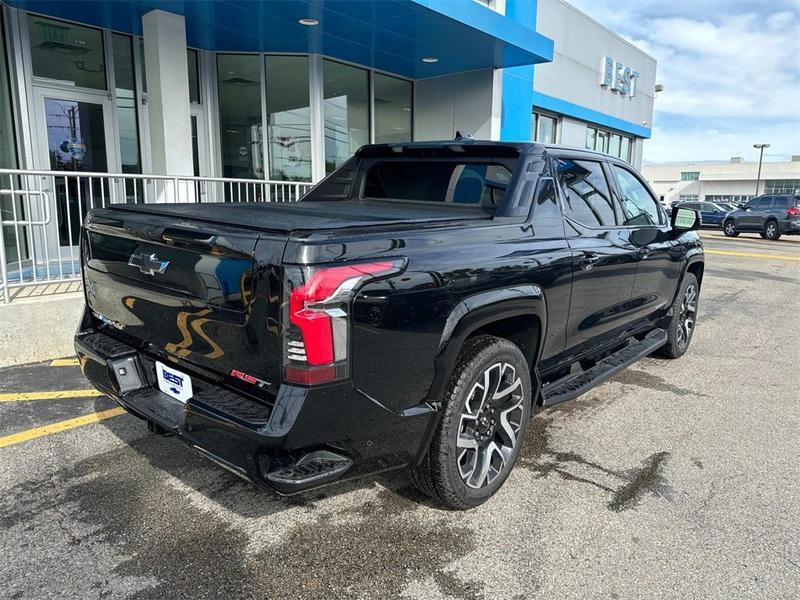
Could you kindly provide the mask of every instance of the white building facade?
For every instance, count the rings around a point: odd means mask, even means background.
[[[762,194],[800,193],[800,156],[794,156],[791,161],[775,162],[763,162],[761,166],[760,179],[758,162],[745,162],[736,156],[727,163],[710,162],[706,163],[673,163],[658,165],[645,165],[641,172],[665,204],[684,201],[735,202],[743,202]]]
[[[554,54],[552,62],[535,65],[532,139],[597,150],[621,157],[637,167],[641,166],[643,141],[650,137],[653,115],[656,78],[656,60],[621,37],[562,0],[537,0],[537,31],[554,40]]]

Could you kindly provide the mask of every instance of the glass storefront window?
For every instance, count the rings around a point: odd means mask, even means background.
[[[608,153],[616,157],[620,156],[620,150],[621,140],[620,136],[616,134],[612,134],[610,137],[610,144]]]
[[[17,168],[15,145],[14,130],[12,115],[11,92],[8,65],[8,60],[3,31],[2,11],[0,8],[0,168]]]
[[[268,152],[270,168],[269,178],[274,180],[311,181],[311,148],[309,82],[309,65],[307,56],[266,56],[266,96]]]
[[[412,125],[412,105],[413,99],[412,82],[376,73],[373,80],[374,89],[375,131],[375,143],[390,143],[410,141],[412,137],[411,129]]]
[[[610,135],[607,131],[598,130],[595,149],[600,152],[607,153],[608,151],[609,135]]]
[[[199,60],[198,51],[193,49],[187,49],[187,55],[188,77],[189,84],[190,102],[195,103],[200,103],[200,90],[199,67]]]
[[[368,71],[325,59],[323,68],[325,163],[326,173],[330,173],[343,163],[361,146],[369,143],[369,104]]]
[[[262,179],[264,175],[262,147],[262,114],[260,74],[260,55],[228,55],[222,54],[217,56],[220,132],[223,176],[230,178]]]
[[[534,141],[544,143],[555,143],[556,139],[556,125],[557,121],[554,117],[547,115],[535,113],[535,120]]]
[[[33,15],[28,15],[31,56],[34,76],[67,82],[78,87],[105,90],[106,84],[103,39],[101,30]]]
[[[587,127],[586,134],[586,149],[593,150],[595,149],[597,130],[591,127]]]
[[[619,156],[625,161],[630,162],[631,160],[630,152],[631,148],[631,139],[623,135],[621,139],[620,152]]]
[[[10,87],[7,56],[3,32],[2,6],[0,9],[0,168],[17,168]],[[15,213],[19,216],[25,214],[21,197],[14,200],[9,196],[3,194],[0,198],[0,220],[13,220]],[[21,257],[17,255],[17,248],[26,248],[25,243],[18,246],[14,227],[8,226],[3,228],[3,233],[5,252],[9,261],[21,260],[28,257],[24,253]],[[0,176],[0,187],[9,186],[9,177]]]
[[[120,140],[122,173],[141,173],[142,169],[140,160],[135,78],[134,71],[132,40],[130,36],[114,33],[112,37],[112,45],[116,93],[116,111]]]

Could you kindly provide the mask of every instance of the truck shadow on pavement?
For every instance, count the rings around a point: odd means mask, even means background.
[[[447,566],[476,548],[474,533],[444,511],[427,511],[402,472],[347,483],[297,497],[282,498],[263,491],[212,464],[178,439],[150,434],[138,419],[122,416],[102,423],[123,442],[52,473],[44,473],[8,489],[0,498],[0,529],[17,532],[26,539],[61,537],[69,553],[46,569],[65,569],[84,552],[105,557],[110,573],[97,566],[96,597],[120,596],[117,586],[142,588],[132,598],[215,597],[248,598],[367,597],[379,590],[381,595],[398,596],[410,582],[424,579],[447,595],[463,598],[480,598],[481,583],[460,578]]]

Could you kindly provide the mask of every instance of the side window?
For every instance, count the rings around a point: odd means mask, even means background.
[[[561,210],[558,204],[554,180],[548,176],[539,179],[531,209],[534,234],[537,238],[564,238],[564,231]]]
[[[657,225],[661,224],[661,214],[655,200],[634,174],[616,165],[612,165],[612,169],[620,194],[623,213],[623,225],[630,226],[638,226]],[[694,202],[694,206],[700,206]]]
[[[774,199],[773,209],[782,209],[789,208],[793,205],[790,202],[790,198],[786,196],[776,196]]]
[[[774,198],[770,196],[765,196],[758,202],[757,210],[761,211],[770,210],[772,207],[774,202]]]
[[[584,225],[592,227],[616,226],[616,220],[608,184],[606,180],[600,162],[577,160],[563,158],[556,161],[558,179],[565,194],[565,204],[564,209],[567,216]]]

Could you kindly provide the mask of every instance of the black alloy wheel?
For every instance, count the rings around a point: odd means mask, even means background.
[[[441,417],[430,447],[421,464],[412,468],[412,476],[417,487],[447,508],[462,510],[480,505],[491,497],[502,485],[511,471],[520,451],[530,415],[532,389],[529,365],[519,348],[506,339],[481,334],[465,342],[442,400]]]

